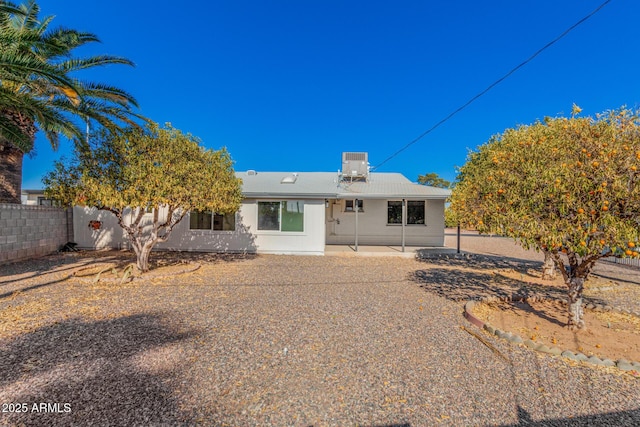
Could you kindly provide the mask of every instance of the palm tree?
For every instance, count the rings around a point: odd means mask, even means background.
[[[25,5],[16,5],[8,1],[0,1],[0,202],[20,203],[20,193],[23,155],[33,150],[37,131],[41,129],[55,150],[58,146],[60,135],[81,143],[85,127],[99,125],[112,132],[118,132],[123,124],[136,125],[136,119],[145,119],[131,110],[137,103],[131,95],[118,88],[94,82],[86,82],[73,77],[74,72],[89,68],[113,64],[134,65],[130,60],[116,56],[102,55],[85,58],[72,57],[73,50],[88,43],[100,41],[94,34],[68,29],[48,29],[53,17],[38,19],[40,9],[34,0],[29,0]]]

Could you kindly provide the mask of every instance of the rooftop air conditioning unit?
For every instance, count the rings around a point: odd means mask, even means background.
[[[342,152],[342,173],[343,179],[367,179],[369,172],[368,153],[364,152]]]

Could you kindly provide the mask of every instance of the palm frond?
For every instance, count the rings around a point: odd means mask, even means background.
[[[22,13],[14,15],[12,18],[14,22],[16,27],[22,29],[31,29],[36,28],[39,24],[38,15],[40,11],[40,8],[34,0],[30,0],[25,4],[21,4],[19,7]]]
[[[98,36],[92,33],[79,31],[62,27],[48,31],[45,33],[43,38],[47,40],[58,44],[65,47],[67,51],[71,51],[76,48],[88,43],[95,42],[100,42]]]
[[[2,81],[7,80],[23,84],[27,84],[29,79],[38,78],[46,80],[69,88],[73,87],[72,80],[55,66],[41,61],[35,58],[31,55],[27,55],[15,52],[0,51],[0,74]]]
[[[89,57],[73,57],[74,50],[82,45],[100,41],[95,34],[64,28],[48,29],[54,17],[37,18],[41,9],[34,0],[18,6],[11,2],[0,0],[0,137],[26,152],[33,148],[33,133],[36,126],[42,130],[55,149],[58,145],[60,136],[79,141],[84,139],[84,123],[91,122],[105,128],[110,132],[118,132],[125,126],[139,126],[140,121],[148,120],[131,109],[138,106],[134,97],[122,89],[101,83],[81,81],[71,76],[75,71],[114,64],[134,66],[133,62],[126,58],[109,55],[101,55]],[[16,122],[12,122],[12,116],[14,120],[25,116],[32,124],[28,132]],[[2,111],[13,113],[2,115]]]
[[[33,142],[29,136],[22,132],[21,128],[16,125],[9,119],[0,113],[0,147],[2,147],[8,143],[22,151],[24,153],[30,152],[33,148]]]
[[[83,96],[88,97],[102,99],[110,101],[127,108],[131,105],[138,107],[137,100],[129,93],[116,87],[94,82],[78,82],[78,86],[81,88],[80,91]]]
[[[22,15],[23,13],[19,6],[11,2],[7,1],[0,1],[0,14],[9,15]]]
[[[63,61],[57,65],[65,72],[71,72],[84,69],[101,66],[118,64],[123,65],[136,66],[131,60],[121,57],[106,55],[101,55],[88,58],[76,58]]]

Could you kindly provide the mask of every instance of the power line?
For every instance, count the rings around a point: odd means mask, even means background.
[[[379,164],[373,167],[373,171],[395,157],[417,142],[450,119],[458,113],[506,79],[519,69],[531,61],[545,50],[560,40],[577,27],[597,13],[612,0],[606,0],[594,10],[570,27],[557,37],[548,43],[537,51],[523,62],[516,66],[503,76],[491,84],[485,89],[470,99],[426,131],[394,153]]]

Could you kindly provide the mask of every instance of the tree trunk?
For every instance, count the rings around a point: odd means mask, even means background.
[[[544,259],[542,279],[545,280],[554,280],[556,277],[556,272],[557,274],[555,263],[553,258],[550,252],[545,250],[543,251],[544,255]]]
[[[0,203],[21,204],[22,163],[24,155],[22,151],[10,145],[0,146]]]
[[[150,255],[153,245],[144,244],[140,250],[137,254],[137,267],[141,272],[145,272],[149,271],[149,259]]]
[[[582,297],[582,293],[584,288],[584,278],[578,278],[574,277],[569,280],[568,303],[568,325],[569,329],[574,331],[587,329],[583,318]]]
[[[145,272],[149,271],[149,260],[151,252],[154,246],[159,243],[166,242],[174,226],[182,220],[186,212],[182,212],[175,221],[172,220],[175,208],[168,206],[167,221],[161,224],[159,222],[159,208],[154,208],[153,213],[153,226],[149,236],[143,236],[143,227],[140,225],[146,211],[142,208],[133,208],[135,218],[130,224],[126,224],[123,218],[122,212],[116,209],[104,209],[113,213],[118,219],[118,223],[125,231],[137,258],[136,265],[140,272]],[[164,234],[159,236],[158,229],[164,230]]]

